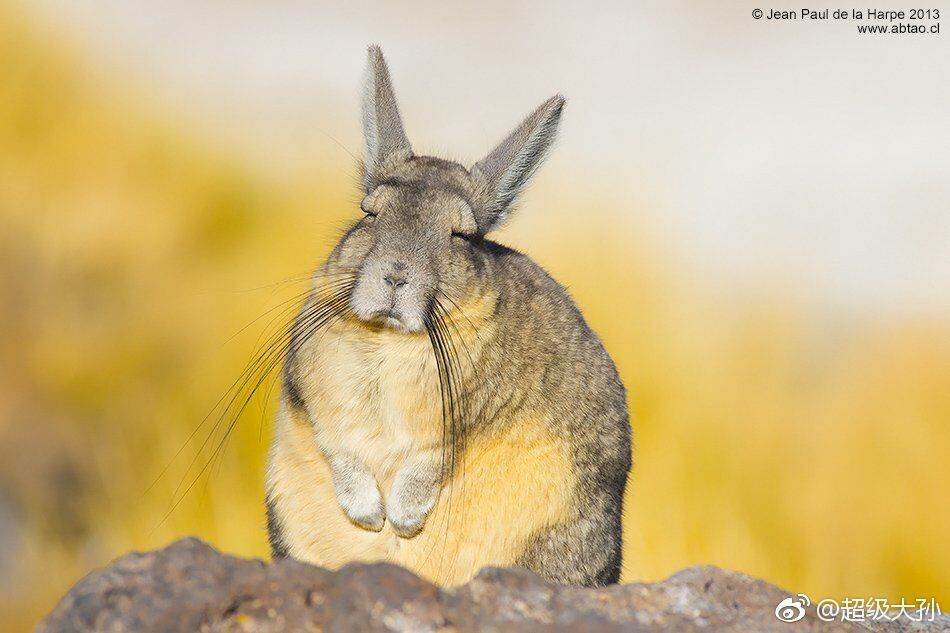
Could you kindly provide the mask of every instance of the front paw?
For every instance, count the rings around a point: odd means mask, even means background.
[[[363,463],[351,455],[342,454],[333,456],[329,461],[337,500],[344,513],[353,523],[362,528],[377,532],[381,530],[385,521],[382,498],[375,478]]]
[[[387,516],[393,529],[397,535],[403,538],[412,538],[421,532],[433,504],[429,503],[424,505],[414,504],[404,505],[394,504],[390,501],[390,506],[387,512]]]
[[[339,504],[350,521],[364,529],[376,532],[381,531],[385,522],[385,515],[381,496],[374,481],[371,486],[364,486],[360,488],[338,491],[337,496]]]
[[[399,487],[395,484],[387,502],[386,513],[392,527],[398,536],[405,538],[412,538],[421,532],[429,513],[435,505],[438,489],[421,491],[413,486],[405,486]]]

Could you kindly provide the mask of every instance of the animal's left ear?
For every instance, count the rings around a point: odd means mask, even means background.
[[[554,140],[565,101],[561,95],[556,95],[545,102],[530,115],[493,150],[484,158],[476,163],[471,171],[478,189],[475,213],[479,231],[484,234],[504,221],[514,200],[543,161]]]
[[[380,48],[376,45],[369,47],[363,92],[362,117],[365,147],[364,160],[363,184],[367,194],[374,189],[380,172],[393,163],[412,157],[412,150],[404,130],[386,63]]]

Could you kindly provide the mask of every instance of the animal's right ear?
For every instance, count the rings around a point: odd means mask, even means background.
[[[365,146],[363,161],[363,184],[367,194],[375,188],[381,172],[394,163],[411,158],[412,150],[404,130],[385,60],[381,50],[377,45],[369,46],[363,89],[362,120]]]

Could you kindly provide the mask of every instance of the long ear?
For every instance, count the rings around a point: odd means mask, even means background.
[[[376,175],[389,163],[395,160],[403,160],[412,156],[411,146],[405,134],[386,63],[381,50],[377,45],[369,46],[363,91],[362,118],[365,145],[364,158],[364,186],[368,192],[373,188]]]
[[[472,174],[479,188],[476,218],[480,232],[484,233],[501,224],[505,219],[514,200],[543,161],[554,140],[565,101],[561,95],[555,95],[540,106],[483,159],[473,165]]]

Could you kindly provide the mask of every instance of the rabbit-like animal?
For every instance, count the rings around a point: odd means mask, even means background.
[[[543,103],[488,155],[468,169],[455,162],[414,154],[403,128],[385,61],[378,47],[370,47],[363,99],[364,156],[362,213],[314,275],[312,290],[294,324],[285,356],[281,402],[266,475],[268,527],[274,557],[288,556],[335,569],[350,561],[390,560],[444,585],[465,582],[482,567],[520,565],[562,584],[601,585],[617,581],[620,573],[622,503],[631,460],[631,435],[624,389],[612,360],[565,290],[527,256],[486,239],[486,234],[500,225],[553,142],[565,101],[559,94]]]

